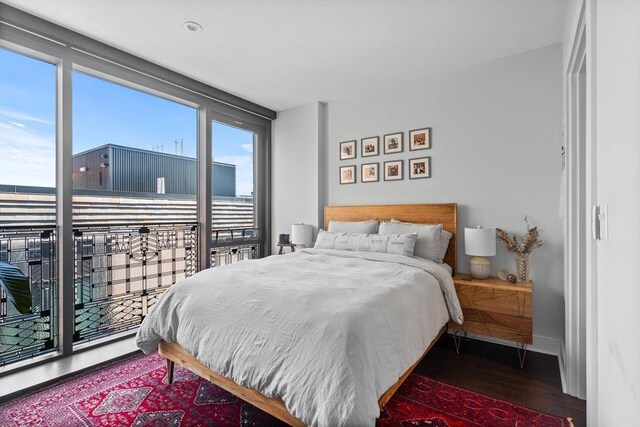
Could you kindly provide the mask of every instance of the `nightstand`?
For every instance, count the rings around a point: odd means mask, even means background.
[[[532,299],[533,283],[530,281],[513,284],[503,281],[496,277],[492,277],[482,280],[473,279],[465,275],[455,275],[453,279],[458,297],[464,314],[464,323],[460,325],[450,321],[449,326],[452,330],[457,353],[459,351],[461,332],[469,332],[491,337],[512,341],[516,343],[521,368],[523,366],[526,355],[527,345],[532,344]]]
[[[278,243],[277,246],[279,247],[279,251],[278,254],[280,255],[284,253],[284,249],[285,247],[289,247],[291,252],[295,252],[295,250],[296,244],[290,243]]]

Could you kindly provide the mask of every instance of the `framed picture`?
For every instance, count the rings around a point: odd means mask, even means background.
[[[339,168],[340,174],[340,184],[351,184],[356,183],[356,165],[351,165],[349,166],[343,166]]]
[[[388,181],[403,180],[403,160],[397,160],[395,161],[388,161],[384,162],[384,180]]]
[[[361,182],[365,183],[370,182],[379,182],[379,163],[370,163],[368,164],[361,164]]]
[[[409,147],[411,151],[427,149],[431,148],[431,128],[423,128],[409,131]]]
[[[375,137],[363,138],[361,141],[361,157],[375,156],[379,155],[379,137]]]
[[[397,133],[383,135],[383,139],[384,149],[384,154],[399,153],[403,151],[403,135],[402,131]]]
[[[352,140],[350,141],[340,142],[340,160],[355,159],[356,157],[356,140]]]
[[[409,159],[409,178],[412,179],[431,178],[431,166],[430,168],[431,157],[423,157],[419,158]]]

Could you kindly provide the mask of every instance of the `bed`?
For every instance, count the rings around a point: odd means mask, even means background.
[[[146,353],[156,350],[167,359],[168,381],[172,383],[174,363],[180,365],[292,426],[373,425],[379,412],[446,329],[449,320],[462,321],[461,313],[449,271],[433,262],[400,255],[306,249],[295,253],[206,270],[173,286],[145,319],[137,335],[138,346]],[[441,223],[453,236],[443,261],[455,270],[456,204],[421,204],[415,205],[332,206],[325,207],[325,230],[330,221],[358,221],[376,218],[382,221],[393,219],[416,223]]]

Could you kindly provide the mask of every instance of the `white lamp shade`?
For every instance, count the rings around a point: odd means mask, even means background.
[[[472,256],[478,256],[482,257],[489,256],[496,256],[496,233],[494,228],[465,228],[465,254]]]
[[[293,224],[291,232],[291,242],[301,247],[310,247],[312,244],[312,226],[308,224]]]

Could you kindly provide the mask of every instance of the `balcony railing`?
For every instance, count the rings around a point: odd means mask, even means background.
[[[261,241],[258,229],[251,228],[238,228],[236,229],[213,230],[212,235],[211,262],[211,267],[221,266],[244,260],[256,259],[260,257],[260,247]]]
[[[83,342],[128,330],[137,327],[165,290],[178,281],[197,272],[197,231],[195,223],[178,225],[147,225],[140,227],[110,225],[106,227],[88,226],[75,230],[75,322],[74,343]]]
[[[196,224],[94,225],[88,224],[74,230],[74,267],[75,305],[74,344],[86,342],[136,328],[167,289],[176,282],[197,272],[198,234]],[[19,267],[29,278],[33,300],[32,313],[23,315],[17,312],[4,293],[0,292],[0,366],[22,360],[54,350],[57,346],[56,320],[57,298],[55,254],[56,242],[54,228],[28,228],[21,226],[0,228],[0,259]],[[215,230],[212,235],[211,266],[222,266],[242,260],[259,258],[261,241],[259,230],[246,228]]]
[[[32,309],[30,314],[20,314],[8,299],[6,294],[0,290],[0,366],[27,358],[53,351],[56,346],[56,284],[55,236],[53,228],[21,228],[0,229],[0,260],[7,262],[19,268],[29,279],[32,297]]]

